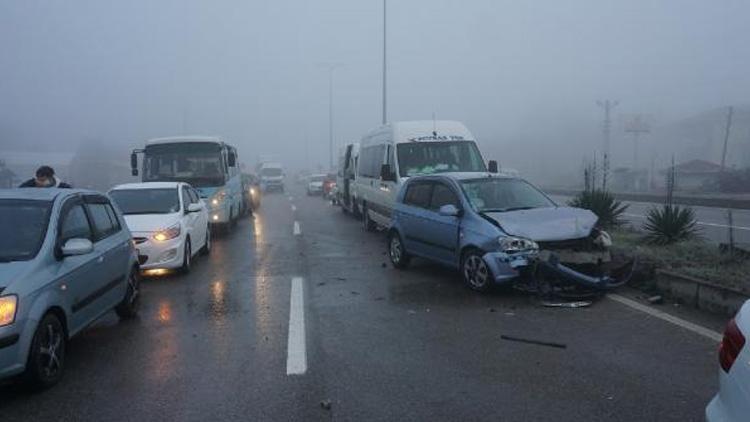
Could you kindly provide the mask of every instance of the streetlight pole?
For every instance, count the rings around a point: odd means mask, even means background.
[[[385,125],[387,121],[387,53],[387,30],[386,21],[387,13],[387,0],[383,0],[383,39],[382,82],[382,124]]]
[[[334,153],[333,149],[334,139],[334,130],[333,126],[334,114],[333,86],[334,82],[334,70],[342,65],[338,63],[322,63],[319,65],[324,66],[328,69],[329,73],[329,169],[333,169],[334,159]]]
[[[329,68],[329,167],[329,171],[333,169],[333,137],[334,139],[333,130],[333,72],[335,68],[335,65],[331,65]]]

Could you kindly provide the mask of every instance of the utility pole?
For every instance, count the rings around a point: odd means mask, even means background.
[[[730,135],[731,128],[732,124],[733,111],[733,107],[729,105],[728,110],[727,119],[726,123],[724,140],[723,145],[721,163],[721,172],[724,172],[726,163],[726,158],[728,142]]]
[[[627,128],[626,126],[625,132],[633,134],[634,147],[633,162],[633,170],[636,171],[638,167],[638,143],[640,135],[650,133],[650,129],[646,123],[642,119],[641,115],[636,115],[633,120],[629,123]]]
[[[382,74],[382,123],[384,126],[387,122],[387,53],[387,18],[387,0],[383,0],[383,41]]]
[[[610,156],[610,142],[611,120],[611,112],[620,102],[616,100],[608,100],[603,100],[597,101],[597,105],[604,110],[603,133],[603,152],[606,156]]]

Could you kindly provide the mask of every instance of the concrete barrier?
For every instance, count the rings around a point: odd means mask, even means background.
[[[656,270],[656,286],[667,297],[695,307],[704,310],[729,316],[733,316],[750,296],[748,293],[732,288],[719,285],[719,284],[665,270]]]

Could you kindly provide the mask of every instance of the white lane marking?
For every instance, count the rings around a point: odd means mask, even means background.
[[[721,333],[709,329],[693,323],[674,316],[665,312],[658,310],[617,294],[607,294],[608,298],[634,309],[668,322],[700,335],[717,342],[721,342],[723,337]]]
[[[716,227],[723,228],[729,228],[730,226],[724,224],[712,223],[697,221],[696,224],[706,226]],[[642,219],[646,219],[646,216],[637,214],[627,213],[623,213],[624,216]],[[750,227],[738,226],[732,226],[734,229],[741,230],[750,230]]]
[[[294,223],[293,230],[293,234],[297,236],[301,235],[301,229],[298,221],[295,221]]]
[[[291,209],[294,213],[296,210],[296,206],[292,204],[291,207]]]
[[[305,373],[307,369],[306,338],[304,311],[304,302],[303,279],[300,277],[294,277],[292,281],[290,301],[289,326],[288,336],[287,359],[287,375],[301,375]]]

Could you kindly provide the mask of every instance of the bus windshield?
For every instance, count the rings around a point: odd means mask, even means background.
[[[144,172],[143,181],[180,181],[187,182],[196,187],[205,187],[220,186],[225,183],[227,171],[222,157],[220,145],[213,143],[175,143],[171,144],[155,145],[146,147],[144,162]]]
[[[401,178],[420,174],[427,174],[449,172],[485,172],[486,168],[482,158],[474,142],[459,141],[455,142],[419,142],[397,144],[398,161]]]

